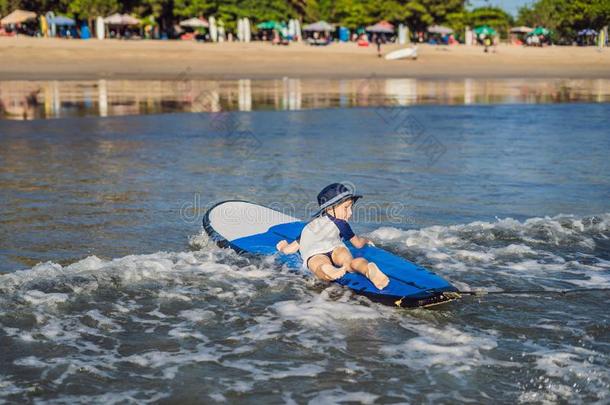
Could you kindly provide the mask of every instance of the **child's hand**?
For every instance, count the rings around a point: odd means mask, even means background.
[[[372,241],[367,238],[358,236],[355,235],[355,236],[350,239],[350,241],[355,248],[360,249],[366,246],[367,245],[375,246]]]
[[[288,246],[288,242],[285,240],[281,240],[281,241],[277,243],[276,248],[278,251],[282,252],[285,247]]]

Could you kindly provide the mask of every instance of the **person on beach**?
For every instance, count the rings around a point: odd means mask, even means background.
[[[375,34],[374,41],[376,44],[377,50],[377,54],[380,59],[382,55],[381,53],[381,49],[382,39],[380,34]]]
[[[339,279],[347,272],[358,272],[365,276],[380,290],[385,288],[389,283],[389,278],[380,270],[376,264],[363,258],[353,258],[344,241],[348,241],[355,247],[359,249],[372,242],[366,238],[355,235],[347,221],[352,217],[352,205],[363,196],[356,195],[346,185],[339,183],[333,183],[323,189],[317,196],[319,210],[314,214],[313,219],[304,227],[299,238],[290,244],[285,240],[279,241],[276,247],[279,251],[286,254],[300,253],[306,267],[310,270],[320,279],[326,281],[331,281]]]

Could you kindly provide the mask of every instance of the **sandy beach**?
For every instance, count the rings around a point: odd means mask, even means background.
[[[268,43],[224,43],[218,44],[176,41],[151,41],[93,40],[85,41],[19,37],[15,38],[0,38],[0,80],[73,80],[118,79],[176,80],[191,79],[266,79],[286,77],[303,78],[362,78],[367,76],[429,79],[488,78],[610,78],[610,49],[599,51],[594,47],[562,47],[528,48],[501,44],[495,52],[484,53],[482,47],[420,45],[418,60],[387,61],[377,56],[375,47],[361,48],[352,43],[333,44],[327,47],[314,47],[298,44],[282,47],[272,46]],[[383,53],[398,49],[401,45],[386,45],[381,48]]]

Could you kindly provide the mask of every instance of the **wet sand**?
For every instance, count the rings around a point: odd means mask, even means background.
[[[360,48],[353,44],[333,44],[327,47],[312,47],[301,44],[280,47],[272,46],[268,43],[228,43],[216,44],[176,41],[150,41],[94,40],[84,41],[19,37],[15,38],[0,38],[0,80],[76,80],[121,79],[154,80],[220,79],[327,78],[331,79],[368,77],[374,75],[381,78],[453,79],[464,78],[488,79],[493,78],[610,78],[610,48],[599,52],[595,47],[561,47],[529,48],[507,45],[500,45],[495,52],[484,53],[482,47],[420,45],[418,60],[387,61],[377,56],[375,47]],[[402,47],[398,45],[382,46],[382,52],[386,53]]]

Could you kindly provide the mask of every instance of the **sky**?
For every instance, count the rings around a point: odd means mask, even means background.
[[[518,13],[518,9],[524,5],[531,4],[534,0],[469,0],[470,5],[471,3],[471,8],[486,6],[498,6],[511,14],[516,17]]]

